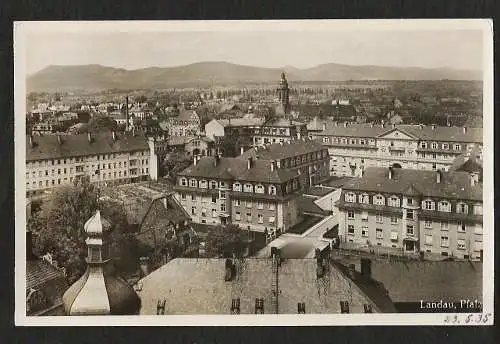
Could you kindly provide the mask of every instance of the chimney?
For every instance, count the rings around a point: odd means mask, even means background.
[[[247,160],[247,169],[250,169],[252,166],[253,161],[252,157],[248,157]]]
[[[463,133],[466,134],[467,132],[467,127],[464,126],[463,129]]]
[[[365,172],[364,168],[361,168],[360,173],[362,178],[363,177],[364,177]]]
[[[433,123],[431,127],[433,131],[434,130],[436,129],[436,125],[434,124]]]
[[[163,197],[162,201],[164,206],[164,208],[168,210],[168,206],[167,197]]]
[[[62,143],[62,139],[61,135],[57,135],[57,140],[60,146]]]
[[[197,156],[195,155],[193,155],[193,165],[196,166],[198,161]]]
[[[374,127],[373,122],[370,123],[370,124],[371,129],[372,128]]]
[[[244,153],[244,147],[240,147],[240,155],[243,155]]]
[[[91,143],[92,141],[92,135],[89,131],[88,136],[88,142]]]
[[[442,170],[437,170],[436,175],[436,183],[439,183],[437,184],[441,183],[442,179]]]
[[[392,125],[393,128],[396,128],[396,124],[394,122]]]
[[[357,279],[356,278],[355,269],[355,264],[349,264],[348,269],[349,277],[353,280]]]
[[[220,160],[220,156],[218,153],[215,157],[214,161],[214,165],[216,168],[219,164]]]
[[[116,141],[116,134],[114,130],[112,133],[113,142],[114,141]]]
[[[338,125],[338,122],[336,120],[334,123],[335,127],[339,126]]]
[[[132,136],[135,137],[136,136],[135,125],[132,127]]]
[[[361,275],[365,277],[371,278],[371,261],[370,259],[362,258],[361,261]]]
[[[347,127],[348,125],[348,121],[344,122],[344,127]]]
[[[225,260],[225,275],[224,279],[226,282],[231,281],[232,281],[235,276],[236,272],[235,265],[234,265],[232,260],[228,258],[228,259]]]
[[[423,124],[419,124],[420,129],[422,130],[424,127],[424,125]]]
[[[271,160],[270,165],[271,172],[273,172],[275,167],[275,160]]]
[[[149,273],[149,258],[147,257],[141,257],[139,258],[140,262],[140,268],[142,276],[143,277],[147,276]]]
[[[126,116],[126,129],[124,130],[128,131],[129,129],[129,108],[128,110],[129,106],[129,98],[130,97],[126,96],[126,106],[125,104],[126,110],[125,108]]]
[[[301,138],[301,134],[299,130],[297,133],[297,139],[300,140]]]
[[[389,179],[393,179],[393,172],[394,174],[393,168],[391,165],[389,168],[389,172],[388,177]]]

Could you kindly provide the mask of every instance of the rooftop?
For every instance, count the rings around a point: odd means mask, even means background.
[[[300,212],[308,214],[314,214],[319,216],[318,219],[322,221],[323,216],[327,216],[331,212],[324,210],[315,203],[316,198],[315,197],[307,196],[299,196],[296,201],[297,201],[297,206]]]
[[[59,136],[55,135],[32,136],[31,139],[34,144],[30,144],[30,136],[26,136],[26,160],[28,161],[85,156],[101,154],[149,150],[146,136],[138,134],[134,136],[132,133],[115,133],[115,139],[111,132],[100,132],[90,134],[90,142],[88,134],[80,134]]]
[[[237,127],[256,126],[260,126],[264,124],[265,120],[264,118],[236,118],[232,119],[217,119],[215,120],[225,127],[230,127],[228,126]]]
[[[349,190],[357,190],[370,192],[391,193],[398,194],[411,192],[412,195],[420,195],[424,197],[436,197],[454,199],[462,199],[482,201],[482,183],[477,183],[471,187],[470,176],[468,172],[447,172],[441,171],[441,182],[437,183],[437,172],[433,171],[406,169],[400,169],[394,168],[392,180],[388,178],[389,168],[370,167],[366,169],[362,178],[356,178],[345,184],[343,188]]]
[[[222,157],[220,158],[214,157],[201,157],[196,165],[193,164],[178,174],[180,176],[187,176],[211,178],[217,179],[236,180],[270,183],[282,183],[299,176],[296,172],[285,169],[274,168],[271,172],[271,161],[267,160],[255,159],[254,160],[250,169],[247,168],[247,163],[246,159]],[[218,158],[217,166],[215,163]]]
[[[334,189],[336,188],[324,186],[313,186],[304,192],[304,195],[309,195],[317,197],[322,197],[336,190]]]
[[[253,314],[255,310],[255,298],[262,298],[264,302],[264,314],[275,313],[272,298],[272,281],[274,276],[271,259],[258,259],[252,258],[236,260],[235,265],[236,274],[232,281],[225,282],[225,259],[184,259],[172,260],[140,281],[141,289],[138,293],[141,299],[141,315],[156,315],[158,300],[166,300],[165,314],[230,314],[232,299],[240,298],[240,314]],[[394,311],[393,304],[378,283],[359,280],[353,281],[348,276],[345,269],[334,263],[330,263],[324,278],[317,279],[317,263],[315,259],[284,259],[278,269],[279,287],[278,305],[280,314],[297,314],[297,303],[304,302],[307,313],[340,313],[340,301],[349,300],[351,313],[363,313],[363,303],[372,304],[375,311],[390,312]],[[352,299],[359,300],[359,304],[353,303]],[[352,297],[353,293],[360,298]]]
[[[244,159],[251,157],[257,157],[260,159],[267,159],[272,160],[285,159],[287,158],[320,151],[326,148],[319,143],[308,139],[303,140],[293,140],[288,143],[276,143],[268,145],[264,148],[251,148],[238,157]]]

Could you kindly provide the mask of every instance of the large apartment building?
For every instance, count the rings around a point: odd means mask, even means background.
[[[194,164],[178,174],[178,181],[174,188],[178,201],[190,215],[194,223],[213,224],[211,225],[233,223],[250,232],[254,235],[258,233],[264,234],[270,239],[282,232],[285,232],[300,221],[296,203],[298,192],[301,188],[300,175],[295,171],[278,166],[274,160],[255,159],[250,156],[246,159],[215,156],[213,157],[194,157]]]
[[[477,128],[432,126],[416,125],[394,125],[386,126],[369,123],[340,123],[329,121],[324,123],[321,131],[314,130],[309,133],[311,137],[316,139],[328,148],[331,157],[330,166],[330,175],[341,176],[359,176],[364,168],[371,167],[384,167],[391,166],[404,168],[429,170],[448,169],[458,155],[470,153],[475,147],[482,160],[482,128]]]
[[[143,180],[149,177],[157,179],[157,154],[154,140],[146,138],[143,134],[102,132],[102,133],[69,135],[31,136],[26,136],[26,190],[28,195],[35,194],[63,185],[72,183],[75,178],[88,176],[92,182],[113,183],[122,183]]]
[[[320,144],[307,138],[303,137],[301,140],[297,139],[287,142],[283,142],[262,146],[257,146],[242,153],[239,157],[244,159],[251,157],[255,159],[259,159],[272,160],[276,161],[277,166],[296,171],[300,176],[301,185],[308,187],[315,185],[329,178],[329,162],[330,158],[328,154],[328,150]]]
[[[362,178],[355,178],[343,186],[341,197],[337,204],[339,211],[339,234],[342,240],[354,245],[373,247],[381,246],[399,249],[403,252],[418,253],[429,253],[467,259],[481,259],[483,240],[483,186],[479,179],[479,173],[434,171],[408,169],[371,167],[366,169]]]

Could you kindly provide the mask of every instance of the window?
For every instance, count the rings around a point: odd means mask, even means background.
[[[381,214],[376,214],[376,222],[379,223],[383,223],[383,215]]]
[[[253,185],[251,184],[245,184],[244,187],[244,192],[253,192]]]
[[[376,238],[379,239],[383,239],[383,229],[377,228],[376,229]]]
[[[481,204],[476,204],[473,209],[474,215],[483,215],[483,211],[482,206]]]
[[[259,185],[256,186],[255,191],[257,193],[263,194],[264,192],[264,186],[259,184]]]
[[[275,218],[276,217],[272,216],[270,217],[269,218],[269,223],[274,223],[275,222]]]
[[[474,228],[474,233],[477,234],[483,234],[483,229],[482,224],[476,224]]]
[[[400,202],[399,198],[395,196],[391,196],[389,199],[389,206],[395,207],[399,207],[400,206]]]
[[[434,210],[434,202],[430,200],[425,200],[423,203],[423,208],[426,210]]]
[[[426,149],[427,147],[427,143],[425,142],[421,142],[420,145],[421,148]]]
[[[459,151],[461,150],[461,145],[459,144],[455,144],[454,146],[454,150]]]
[[[248,208],[252,208],[252,202],[250,201],[246,201],[246,207]]]
[[[181,200],[186,200],[186,194],[185,193],[181,193]]]
[[[348,211],[348,219],[354,219],[355,217],[354,212],[352,211]]]
[[[272,185],[270,186],[269,187],[269,194],[272,195],[276,195],[276,187]]]
[[[190,182],[190,186],[193,187],[197,187],[197,181],[195,179],[191,179]]]
[[[431,144],[431,148],[433,149],[437,149],[437,143],[436,142],[432,142]]]
[[[212,209],[212,217],[215,218],[217,217],[217,210],[216,209]]]
[[[276,203],[273,202],[269,203],[269,210],[275,210],[275,204]]]
[[[350,193],[346,193],[345,197],[345,201],[348,202],[356,202],[356,194],[352,193],[348,192]]]
[[[263,219],[263,215],[262,214],[258,214],[258,223],[263,223],[264,222]]]
[[[364,195],[360,195],[359,198],[360,203],[367,204],[369,204],[369,195],[367,194],[362,194]]]
[[[374,198],[374,204],[377,205],[385,205],[385,198],[381,195],[376,195]]]
[[[412,225],[407,225],[406,227],[406,231],[408,235],[414,235],[414,226]]]
[[[240,221],[241,219],[241,214],[240,212],[236,212],[235,215],[235,219],[236,221]]]
[[[350,235],[354,235],[355,232],[354,225],[348,225],[348,234]]]
[[[191,195],[191,200],[194,201],[196,201],[196,195],[194,194]]]
[[[226,199],[226,192],[222,191],[220,193],[220,198],[222,199]]]
[[[257,208],[259,209],[263,209],[264,207],[264,203],[260,201],[258,201],[257,204]]]
[[[466,224],[462,222],[458,222],[458,231],[461,232],[466,232]]]
[[[448,221],[442,221],[440,225],[441,230],[445,230],[444,231],[448,230]]]
[[[398,232],[395,231],[391,231],[391,233],[390,238],[392,242],[397,242],[398,240]]]
[[[348,314],[349,312],[349,305],[348,301],[340,301],[341,313],[344,314]]]
[[[406,218],[409,219],[413,219],[414,217],[413,210],[407,210],[406,213]]]
[[[425,235],[425,244],[428,245],[432,245],[433,243],[433,236],[431,235]]]
[[[451,204],[447,201],[440,201],[438,204],[438,210],[444,212],[450,212],[451,210]]]
[[[221,213],[222,212],[226,212],[226,204],[224,203],[223,202],[220,206]]]
[[[217,196],[216,195],[212,195],[211,199],[212,203],[216,203],[217,201]]]
[[[235,202],[235,206],[240,206],[241,203],[239,199],[236,199]]]
[[[444,150],[448,150],[449,149],[449,145],[447,143],[443,143],[442,145],[442,149]]]
[[[468,205],[464,203],[458,203],[457,206],[457,213],[466,213],[464,214],[468,213]]]
[[[441,247],[449,247],[449,240],[448,236],[441,236]]]
[[[432,221],[430,220],[425,220],[424,223],[424,227],[427,228],[432,228]]]
[[[207,181],[205,180],[201,180],[200,183],[199,187],[202,188],[207,188]]]
[[[180,182],[181,186],[187,186],[187,179],[185,178],[181,178]]]
[[[217,182],[215,181],[211,181],[210,184],[210,188],[212,189],[216,189],[217,187]]]
[[[362,221],[364,222],[368,222],[368,213],[366,212],[362,212],[361,215]]]
[[[475,241],[474,244],[474,250],[475,252],[479,252],[482,251],[483,247],[482,249],[482,241]]]
[[[251,222],[252,220],[252,214],[250,213],[245,214],[247,215],[247,222]]]
[[[329,138],[328,137],[324,137],[323,140],[324,143],[328,143],[329,142]]]
[[[461,250],[465,250],[466,246],[465,243],[465,239],[457,239],[457,249]]]
[[[191,210],[191,214],[194,215],[196,214],[196,207],[192,207]]]
[[[409,197],[407,199],[407,205],[412,205],[413,203],[413,199]]]
[[[391,216],[391,224],[397,224],[398,222],[398,217],[396,216]]]
[[[361,233],[363,237],[368,237],[368,227],[362,227]]]

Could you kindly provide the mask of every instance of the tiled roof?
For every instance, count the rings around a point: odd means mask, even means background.
[[[326,149],[321,144],[315,141],[306,139],[308,140],[293,140],[288,143],[276,143],[268,145],[264,148],[251,148],[238,157],[242,159],[246,159],[249,157],[257,157],[257,155],[259,159],[267,159],[272,160],[285,159],[287,158],[319,151]]]
[[[191,120],[191,116],[194,114],[198,116],[195,110],[189,110],[181,109],[178,115],[174,117],[171,117],[170,120],[185,121]]]
[[[202,177],[209,178],[260,182],[271,183],[282,183],[298,176],[297,172],[286,169],[279,169],[275,167],[271,172],[271,162],[267,160],[254,159],[250,169],[247,168],[247,160],[238,158],[233,158],[221,157],[216,167],[215,164],[216,157],[202,157],[196,164],[190,166],[177,175],[184,176]]]
[[[305,195],[311,195],[317,197],[322,197],[336,190],[332,187],[317,186],[313,186],[304,192]]]
[[[482,263],[472,262],[444,261],[436,262],[422,261],[400,262],[382,262],[372,261],[372,277],[382,283],[389,292],[389,295],[394,302],[420,302],[420,300],[428,301],[449,300],[457,301],[464,299],[468,299],[481,301],[483,288],[482,283]]]
[[[272,121],[274,120],[271,120],[262,125],[264,126],[262,127],[291,127],[300,126],[304,125],[304,123],[292,120],[285,119],[283,118],[279,118],[279,119]]]
[[[157,302],[162,299],[166,301],[165,314],[230,314],[232,299],[240,298],[240,314],[254,314],[255,298],[264,298],[264,314],[271,314],[275,312],[272,302],[272,282],[274,275],[271,260],[250,258],[236,261],[236,277],[231,281],[225,282],[225,259],[184,259],[173,260],[139,281],[143,288],[138,293],[141,299],[141,315],[151,315],[156,314]],[[340,301],[349,301],[351,313],[363,313],[363,303],[374,304],[375,310],[391,312],[394,308],[391,301],[385,294],[385,290],[374,284],[368,289],[369,283],[353,282],[337,264],[331,263],[325,278],[317,279],[317,264],[315,259],[284,259],[279,268],[278,314],[296,314],[298,302],[305,302],[306,313],[340,313]],[[369,290],[372,297],[366,296]],[[351,302],[358,299],[357,303]]]
[[[101,132],[99,133],[93,133],[91,142],[89,142],[87,134],[83,134],[67,135],[61,136],[61,143],[59,143],[57,135],[35,136],[33,138],[34,146],[30,145],[29,137],[26,136],[26,161],[82,156],[95,155],[107,153],[112,153],[148,150],[148,145],[145,136],[137,133],[134,137],[132,133],[115,133],[116,140],[113,139],[111,132]]]
[[[327,215],[331,212],[326,211],[322,209],[314,202],[316,198],[308,196],[301,196],[297,198],[297,205],[300,212],[305,213],[322,215]]]
[[[344,185],[343,189],[348,190],[356,190],[372,192],[389,193],[399,194],[412,188],[414,189],[413,194],[417,191],[421,195],[425,197],[436,197],[452,199],[464,199],[482,201],[482,183],[476,183],[475,186],[471,186],[469,173],[465,172],[442,172],[441,182],[437,183],[437,171],[430,171],[406,169],[393,169],[393,179],[388,179],[389,169],[376,167],[370,167],[365,170],[363,177],[354,179]]]
[[[217,120],[222,126],[227,127],[231,126],[236,127],[241,126],[239,127],[252,126],[260,126],[265,123],[265,119],[263,118],[236,118],[232,119],[219,119]]]
[[[395,128],[391,125],[387,125],[383,127],[380,125],[373,125],[369,123],[348,123],[346,127],[342,121],[335,126],[335,122],[326,120],[326,130],[318,133],[317,135],[324,136],[356,137],[375,138],[390,132],[396,128],[403,132],[420,140],[429,141],[468,142],[482,142],[482,128],[467,128],[465,133],[462,127],[457,127],[437,126],[433,127],[428,125],[396,125]]]

